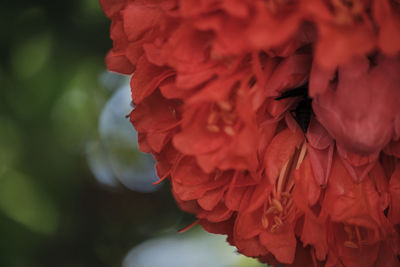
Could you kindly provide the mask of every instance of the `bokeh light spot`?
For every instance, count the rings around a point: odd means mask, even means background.
[[[265,265],[260,263],[256,260],[235,253],[235,248],[231,246],[226,242],[225,237],[217,235],[212,235],[202,230],[192,231],[190,233],[169,235],[164,237],[148,240],[137,246],[130,251],[125,258],[123,263],[123,267],[147,267],[152,266],[175,267],[230,267],[265,267]]]
[[[20,154],[21,150],[21,135],[19,131],[15,125],[11,120],[6,117],[0,116],[0,171],[0,175],[1,175],[12,167],[18,158]]]
[[[91,143],[87,148],[88,161],[94,175],[102,184],[110,184],[113,179],[108,175],[112,172],[115,178],[124,185],[132,190],[140,192],[153,192],[160,186],[154,186],[152,183],[158,179],[155,173],[154,166],[155,162],[151,155],[143,153],[139,150],[137,142],[137,133],[126,116],[133,109],[130,105],[130,88],[126,85],[116,91],[104,107],[100,117],[99,125],[100,141]]]
[[[44,193],[43,191],[38,189],[36,185],[30,180],[30,178],[19,173],[10,171],[0,176],[0,209],[9,217],[25,226],[35,232],[46,234],[51,234],[57,229],[58,217],[57,211],[53,203]]]
[[[11,62],[13,70],[16,76],[21,79],[25,79],[30,77],[34,75],[40,71],[45,65],[48,61],[50,57],[52,48],[52,36],[48,33],[43,33],[27,39],[22,41],[14,47],[11,53]]]

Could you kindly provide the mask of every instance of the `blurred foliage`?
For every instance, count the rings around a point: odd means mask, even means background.
[[[76,0],[62,1],[40,0],[19,0],[2,3],[0,14],[0,102],[0,266],[61,266],[120,266],[124,257],[132,247],[149,238],[157,236],[161,233],[170,233],[190,222],[192,218],[184,214],[177,209],[169,191],[169,185],[164,185],[159,192],[145,194],[131,191],[122,186],[108,187],[97,182],[89,169],[85,153],[88,142],[99,139],[98,126],[99,116],[105,103],[124,80],[117,76],[105,78],[104,56],[112,44],[108,34],[109,22],[102,12],[97,0]]]

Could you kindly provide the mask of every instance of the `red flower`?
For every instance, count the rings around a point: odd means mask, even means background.
[[[380,48],[386,53],[391,55],[396,53],[400,51],[400,18],[399,1],[393,0],[373,0],[373,14],[374,18],[379,26],[379,36],[378,43]]]
[[[400,218],[400,55],[400,16],[397,0],[311,0],[307,1],[291,0],[100,0],[107,16],[112,20],[111,31],[114,46],[105,59],[110,70],[133,75],[131,81],[134,108],[129,117],[138,132],[140,150],[154,154],[159,181],[170,180],[172,192],[180,208],[197,216],[197,222],[208,232],[228,235],[227,241],[241,253],[267,263],[290,266],[398,266]]]

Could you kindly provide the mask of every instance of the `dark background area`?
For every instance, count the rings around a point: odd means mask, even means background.
[[[121,266],[122,259],[131,248],[140,242],[164,232],[173,231],[191,221],[190,216],[185,215],[177,209],[169,191],[169,184],[164,184],[158,192],[148,193],[134,192],[119,184],[112,186],[101,185],[94,177],[87,163],[86,147],[89,140],[98,140],[98,118],[103,107],[112,94],[125,79],[115,75],[108,79],[107,83],[101,82],[105,72],[104,55],[113,45],[108,36],[109,24],[96,0],[43,1],[3,1],[0,10],[0,215],[0,266]]]

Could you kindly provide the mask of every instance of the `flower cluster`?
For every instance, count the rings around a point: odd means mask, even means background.
[[[197,216],[199,224],[210,233],[227,234],[227,240],[243,254],[267,263],[288,266],[399,266],[400,238],[400,0],[100,0],[104,12],[112,20],[111,35],[114,44],[106,59],[109,70],[132,75],[131,84],[134,108],[129,117],[138,132],[141,151],[152,153],[157,161],[156,167],[160,180],[169,179],[177,204],[184,210]]]

